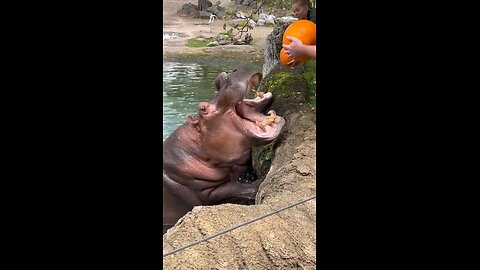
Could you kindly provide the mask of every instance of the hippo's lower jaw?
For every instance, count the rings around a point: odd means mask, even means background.
[[[267,92],[263,97],[257,97],[253,99],[245,99],[236,106],[235,110],[239,117],[244,118],[242,119],[248,120],[254,123],[257,121],[264,121],[267,116],[262,113],[265,109],[271,102],[273,96],[271,92]]]
[[[236,114],[233,115],[234,121],[242,132],[247,136],[257,140],[256,144],[268,143],[277,137],[286,121],[281,117],[276,115],[274,111],[271,111],[270,115],[265,115],[261,112],[270,104],[273,96],[272,93],[268,92],[262,96],[264,97],[257,97],[253,99],[245,99],[235,107]]]
[[[278,116],[274,119],[269,119],[264,114],[260,119],[264,120],[257,120],[246,118],[241,118],[236,115],[232,116],[237,119],[235,122],[238,126],[241,131],[247,136],[257,141],[254,145],[264,144],[273,141],[280,133],[285,123],[285,121],[282,117]],[[260,122],[261,124],[257,124]]]

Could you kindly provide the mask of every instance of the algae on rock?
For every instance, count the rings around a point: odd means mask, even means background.
[[[304,77],[301,73],[292,72],[278,68],[273,70],[262,82],[259,87],[259,91],[268,92],[272,92],[273,96],[272,104],[269,106],[268,110],[274,110],[279,115],[286,119],[286,114],[293,109],[303,111],[307,111],[307,99],[308,85]],[[284,129],[279,136],[279,137],[269,144],[264,146],[254,147],[252,151],[252,163],[258,179],[264,179],[270,168],[275,155],[275,150],[288,131]]]

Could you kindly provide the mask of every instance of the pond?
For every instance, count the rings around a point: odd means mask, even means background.
[[[239,68],[248,68],[260,71],[261,73],[262,67],[255,64],[242,63],[215,58],[196,58],[185,60],[164,60],[163,65],[163,141],[177,128],[186,121],[187,115],[192,114],[197,114],[197,106],[199,102],[207,102],[212,100],[215,90],[214,81],[217,75],[223,71],[229,71]]]

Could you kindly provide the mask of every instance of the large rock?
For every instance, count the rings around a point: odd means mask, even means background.
[[[274,15],[270,15],[263,13],[261,13],[258,18],[257,25],[274,25],[276,17]]]
[[[212,14],[211,12],[207,11],[200,11],[199,13],[199,17],[205,19],[209,19]]]
[[[274,28],[271,33],[267,37],[264,52],[264,58],[263,73],[266,77],[274,67],[280,63],[280,51],[282,48],[282,44],[283,34],[285,30],[291,23],[278,23]]]
[[[196,5],[194,5],[190,3],[182,5],[182,9],[178,10],[177,13],[178,15],[183,16],[191,17],[196,18],[199,16],[199,12]]]
[[[218,45],[226,45],[230,43],[231,41],[230,37],[222,33],[220,33],[216,38],[215,36],[215,41],[217,41]]]
[[[218,13],[216,14],[218,18],[223,18],[225,16],[226,8],[219,6],[216,8],[218,9]]]
[[[273,15],[268,15],[265,20],[265,24],[270,25],[274,25],[275,23],[275,16]]]
[[[207,7],[206,11],[211,12],[213,14],[217,15],[219,13],[219,9],[215,6],[213,6],[208,8]]]
[[[245,19],[234,19],[233,22],[236,23],[240,24],[241,23],[245,21]],[[249,19],[248,24],[253,27],[256,25],[255,21],[251,19]]]
[[[265,24],[265,19],[259,18],[256,24],[259,26],[264,26]]]
[[[225,12],[223,11],[219,11],[219,12],[216,16],[220,19],[221,19],[225,16]]]
[[[198,10],[198,9],[197,5],[195,5],[191,3],[186,3],[188,4],[183,4],[182,6],[182,10],[188,10],[186,11],[193,10]]]

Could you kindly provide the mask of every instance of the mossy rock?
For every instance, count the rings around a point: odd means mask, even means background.
[[[308,90],[308,86],[306,81],[302,74],[302,73],[293,72],[282,68],[278,68],[271,71],[267,77],[262,82],[259,89],[264,92],[272,92],[273,96],[273,102],[269,109],[273,109],[278,115],[282,116],[287,111],[289,107],[302,105],[307,103],[306,94]]]
[[[268,172],[270,168],[274,153],[273,152],[273,148],[274,142],[272,142],[268,144],[263,146],[258,147],[254,147],[252,150],[252,163],[253,167],[255,170],[255,172],[259,179],[263,180]]]
[[[283,117],[291,111],[306,110],[308,109],[306,94],[308,90],[308,85],[302,73],[294,72],[280,68],[276,68],[264,79],[259,87],[259,91],[268,92],[272,92],[273,96],[273,100],[272,103],[266,111],[273,110],[279,115]],[[252,148],[252,163],[258,179],[265,179],[275,155],[274,151],[277,147],[277,144],[281,143],[285,135],[288,131],[284,129],[279,136],[272,142],[266,145]]]

